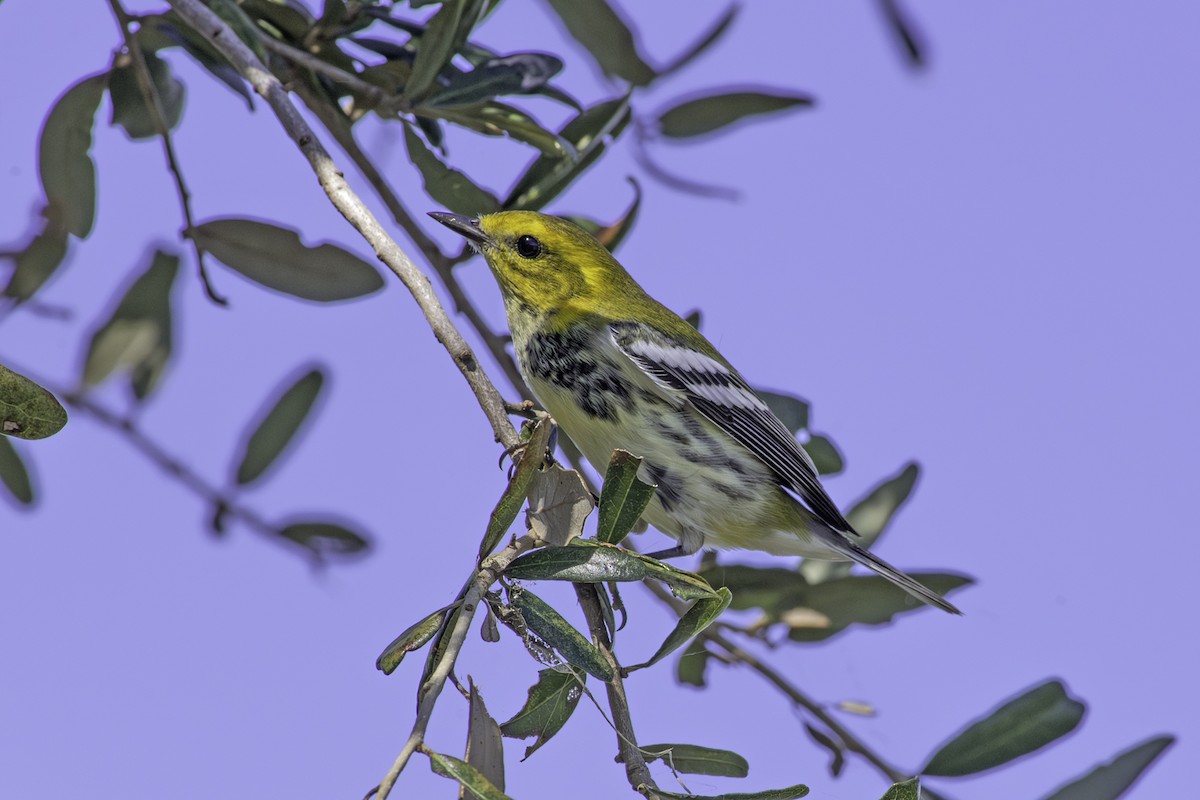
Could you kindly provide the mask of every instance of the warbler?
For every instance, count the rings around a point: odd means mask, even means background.
[[[519,370],[539,401],[593,465],[604,471],[614,449],[624,449],[644,459],[638,477],[658,487],[643,517],[679,544],[654,556],[661,558],[692,554],[704,547],[759,550],[780,555],[851,561],[864,565],[921,600],[952,613],[961,613],[954,605],[856,543],[857,534],[820,483],[815,465],[796,439],[726,359],[693,326],[648,295],[595,237],[568,221],[535,212],[509,211],[474,217],[431,211],[430,216],[466,238],[484,257],[500,286]]]

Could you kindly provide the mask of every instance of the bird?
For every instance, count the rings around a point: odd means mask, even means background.
[[[651,297],[596,238],[570,221],[533,211],[503,211],[474,217],[446,212],[428,212],[432,218],[460,235],[483,256],[500,287],[519,371],[538,401],[592,464],[603,473],[614,449],[623,449],[643,459],[638,478],[657,487],[642,519],[677,542],[675,547],[651,555],[662,558],[691,555],[703,548],[761,550],[775,555],[858,562],[923,602],[957,615],[962,612],[942,597],[858,544],[859,536],[823,487],[814,464],[797,440],[733,366],[695,327]]]

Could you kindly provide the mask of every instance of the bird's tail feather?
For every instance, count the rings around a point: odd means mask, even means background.
[[[843,539],[843,547],[838,548],[848,558],[872,570],[919,600],[953,614],[961,615],[962,613],[958,608],[930,589],[853,542]]]

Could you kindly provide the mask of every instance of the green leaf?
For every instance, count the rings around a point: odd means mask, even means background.
[[[809,736],[814,742],[828,751],[831,755],[829,770],[833,777],[837,777],[845,767],[845,747],[830,734],[817,728],[811,724],[805,723],[804,727]]]
[[[278,532],[281,536],[308,549],[319,558],[357,554],[369,549],[369,541],[363,536],[338,523],[319,521],[307,521],[288,524]]]
[[[520,612],[527,627],[542,640],[557,651],[564,660],[607,683],[614,678],[612,668],[597,648],[585,638],[556,611],[528,589],[514,588],[510,593],[512,606]]]
[[[565,25],[568,33],[589,52],[606,75],[615,75],[637,86],[646,86],[657,76],[656,71],[642,59],[631,29],[605,0],[591,0],[587,3],[576,0],[548,0],[549,4]]]
[[[642,514],[654,495],[655,487],[638,479],[637,474],[644,460],[622,449],[613,450],[606,472],[600,498],[598,515],[597,538],[602,542],[617,544],[625,538]]]
[[[479,0],[447,0],[427,24],[424,34],[420,38],[411,76],[404,90],[405,96],[411,100],[422,99],[433,86],[438,75],[449,62],[465,38],[464,23],[469,27],[473,25],[481,7]]]
[[[385,648],[377,659],[376,668],[389,676],[399,665],[407,653],[420,649],[431,640],[443,627],[451,611],[456,609],[460,604],[456,602],[439,609],[406,629]]]
[[[268,288],[311,301],[330,302],[360,297],[381,289],[384,284],[379,272],[371,265],[340,247],[327,243],[314,247],[304,246],[295,230],[251,219],[225,218],[208,221],[194,228],[191,235],[205,251],[244,276]]]
[[[17,501],[27,507],[34,503],[35,496],[29,474],[18,452],[6,436],[0,436],[0,481]],[[0,380],[4,373],[0,372]]]
[[[923,67],[925,63],[923,38],[915,27],[906,17],[896,0],[880,0],[880,6],[890,29],[905,52],[911,66],[918,68]]]
[[[974,721],[939,748],[922,770],[921,774],[943,776],[960,776],[986,771],[1031,753],[1051,743],[1075,729],[1083,718],[1086,708],[1083,703],[1069,696],[1060,680],[1050,680],[1027,690]]]
[[[540,540],[550,545],[562,547],[580,535],[587,517],[594,506],[593,498],[578,472],[565,469],[556,462],[536,475],[528,491],[529,507],[526,517],[529,530]]]
[[[897,783],[890,787],[881,800],[921,800],[922,791],[920,787],[919,779],[915,777],[901,783]]]
[[[31,380],[0,365],[0,434],[30,440],[46,438],[60,431],[67,423],[67,413],[52,393]]]
[[[39,142],[39,173],[49,206],[61,221],[66,231],[79,238],[86,238],[93,228],[96,206],[96,170],[89,153],[92,146],[95,114],[108,82],[108,73],[100,73],[83,79],[73,85],[57,99],[43,125]]]
[[[265,47],[259,36],[259,29],[238,4],[235,0],[209,0],[208,4],[211,10],[226,23],[235,34],[255,55],[264,65],[270,60]]]
[[[245,485],[258,479],[281,455],[307,418],[319,394],[324,382],[324,376],[320,369],[314,367],[275,395],[255,427],[243,441],[235,479],[238,485]]]
[[[755,388],[755,393],[784,424],[793,435],[809,427],[810,405],[807,401],[793,395]]]
[[[864,498],[851,507],[845,516],[861,537],[857,542],[863,547],[871,547],[886,529],[893,517],[909,498],[919,475],[919,466],[914,462],[908,462],[899,472],[876,485]],[[851,563],[807,558],[801,565],[800,572],[812,585],[832,578],[850,574]]]
[[[692,600],[712,598],[716,593],[713,587],[700,575],[673,567],[660,561],[641,554],[632,553],[646,566],[647,577],[661,581],[666,584],[671,591],[677,598],[685,600]]]
[[[755,91],[735,91],[692,98],[679,103],[659,114],[658,123],[661,134],[671,138],[690,138],[712,133],[752,116],[811,107],[814,99],[806,95],[774,93]]]
[[[146,270],[138,276],[124,293],[106,322],[92,335],[83,368],[82,381],[88,387],[98,385],[119,369],[129,369],[135,396],[143,400],[156,388],[164,373],[173,348],[173,326],[170,296],[178,272],[179,257],[171,253],[156,249]]]
[[[470,71],[451,75],[444,86],[431,97],[427,104],[435,106],[468,105],[491,99],[500,95],[533,93],[542,88],[547,81],[562,70],[563,62],[557,57],[547,53],[525,52],[490,59]]]
[[[541,468],[554,425],[548,417],[542,416],[528,428],[530,432],[510,480],[491,514],[478,554],[478,562],[490,554],[509,529],[525,502],[532,480]],[[526,459],[526,454],[532,455]]]
[[[1145,741],[1119,754],[1107,763],[1101,764],[1079,778],[1059,788],[1044,800],[1117,800],[1128,790],[1163,752],[1175,742],[1175,736],[1161,735]]]
[[[501,792],[505,787],[505,780],[502,733],[496,720],[488,713],[483,698],[473,680],[469,680],[470,696],[470,705],[468,723],[468,738],[465,755],[467,764],[473,767]]]
[[[663,77],[679,71],[704,53],[722,37],[732,24],[740,10],[740,6],[735,3],[729,7],[726,11],[697,42],[673,60],[666,66],[659,70],[659,76]]]
[[[464,612],[461,602],[456,601],[452,606],[445,622],[437,632],[424,664],[421,678],[418,684],[417,703],[418,710],[427,689],[429,679],[444,657],[450,642],[450,635],[457,626],[460,615]]]
[[[560,580],[581,583],[600,583],[610,581],[639,581],[647,576],[645,565],[633,553],[614,547],[592,546],[587,542],[580,542],[575,545],[564,547],[547,547],[532,551],[516,559],[503,573],[511,580]]]
[[[583,694],[587,674],[568,669],[542,669],[538,674],[538,682],[528,690],[527,700],[520,711],[501,726],[501,732],[505,737],[523,739],[536,737],[534,743],[527,747],[522,760],[527,759],[559,731],[571,716]]]
[[[53,275],[65,259],[68,248],[68,234],[59,218],[60,212],[52,205],[46,209],[46,218],[43,228],[22,251],[15,254],[15,267],[2,294],[19,302],[30,299]]]
[[[117,56],[110,73],[108,86],[112,105],[111,124],[121,126],[132,140],[136,140],[154,137],[160,133],[151,106],[147,103],[140,87],[131,54],[122,54]],[[171,72],[169,65],[153,53],[143,53],[167,130],[175,128],[181,119],[185,102],[185,87]]]
[[[730,751],[693,745],[669,743],[665,744],[639,745],[639,749],[648,763],[660,759],[675,771],[682,773],[738,778],[747,777],[749,768],[746,759],[736,753]]]
[[[505,208],[514,209],[537,210],[543,207],[589,167],[601,155],[605,148],[623,132],[632,117],[628,95],[600,103],[583,111],[570,121],[559,131],[558,136],[570,144],[578,154],[576,158],[564,158],[545,154],[535,160],[513,187],[504,203]]]
[[[300,41],[314,23],[315,19],[304,6],[298,3],[284,2],[277,0],[241,0],[241,8],[252,18],[261,22],[285,35],[286,39],[295,42]]]
[[[417,115],[442,119],[488,136],[506,136],[535,147],[553,159],[577,159],[576,150],[560,135],[550,132],[523,110],[495,101],[471,106],[447,108],[422,106],[413,110]]]
[[[718,588],[715,596],[698,599],[683,615],[661,646],[647,662],[628,668],[628,671],[648,667],[656,663],[692,639],[704,630],[724,612],[732,600],[732,594],[728,588]]]
[[[436,774],[458,781],[466,791],[466,795],[481,800],[512,800],[474,767],[462,760],[455,757],[428,751],[432,771]]]
[[[699,330],[701,326],[703,316],[701,310],[697,309],[691,312],[684,317],[685,321],[689,323],[694,328]],[[762,398],[775,413],[779,414],[764,395]],[[764,394],[761,389],[755,391],[761,395]],[[772,394],[768,392],[766,394]]]
[[[675,793],[656,789],[655,794],[667,800],[797,800],[808,795],[809,791],[807,786],[801,784],[781,789],[749,793],[729,793],[713,796],[705,796]]]
[[[839,473],[845,468],[844,460],[837,448],[828,437],[818,434],[814,434],[802,445],[813,461],[819,474],[827,476]]]
[[[499,209],[499,200],[489,192],[481,188],[460,171],[448,167],[431,151],[411,128],[405,125],[404,129],[406,145],[410,160],[421,173],[426,193],[437,203],[453,212],[475,216],[493,212]]]
[[[706,675],[707,667],[712,656],[705,646],[703,640],[693,640],[682,652],[676,662],[676,681],[682,684],[700,687],[706,686]]]
[[[181,21],[172,10],[161,14],[143,15],[136,35],[144,51],[152,53],[173,46],[179,46],[193,59],[213,76],[245,100],[249,109],[254,110],[253,97],[246,81],[219,51],[187,24]],[[210,4],[210,8],[225,20],[243,41],[258,53],[263,47],[257,35],[255,26],[233,0],[218,0]],[[267,61],[265,53],[259,56],[262,61]],[[253,36],[253,44],[246,39]]]

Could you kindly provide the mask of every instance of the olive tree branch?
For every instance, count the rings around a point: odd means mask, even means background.
[[[175,153],[172,137],[159,94],[153,83],[146,58],[138,38],[131,30],[131,25],[137,20],[123,8],[118,0],[108,0],[120,29],[143,101],[146,105],[153,125],[162,142],[168,170],[173,177],[186,229],[189,233],[195,226],[191,205],[191,196]],[[228,305],[228,301],[217,293],[211,282],[205,262],[205,252],[196,239],[189,235],[196,256],[199,277],[206,295],[215,303],[222,306]]]

